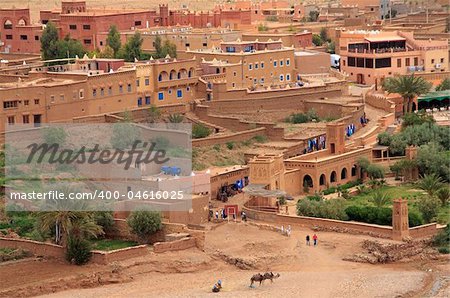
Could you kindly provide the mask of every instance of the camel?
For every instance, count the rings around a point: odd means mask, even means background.
[[[252,276],[250,280],[251,282],[250,287],[253,287],[253,285],[255,282],[259,282],[261,286],[264,280],[269,279],[273,282],[273,279],[280,277],[280,275],[279,273],[275,274],[272,272],[267,272],[263,274],[258,273]]]

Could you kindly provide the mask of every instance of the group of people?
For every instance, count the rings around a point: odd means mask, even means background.
[[[318,237],[315,233],[312,238],[313,240],[313,245],[316,246],[318,245]],[[310,235],[306,235],[306,245],[309,246],[310,246]]]

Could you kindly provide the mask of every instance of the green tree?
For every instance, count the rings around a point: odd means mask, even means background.
[[[437,198],[430,196],[431,197],[423,196],[419,199],[418,209],[422,214],[422,216],[426,223],[429,223],[433,221],[436,217],[438,212],[441,205],[441,203]]]
[[[171,58],[176,58],[177,56],[177,49],[175,44],[170,41],[166,39],[164,42],[162,49],[161,56],[161,58],[165,58],[168,54]]]
[[[96,56],[99,58],[115,58],[115,54],[113,49],[109,46],[108,45]]]
[[[192,136],[194,139],[203,138],[204,138],[210,135],[211,134],[211,130],[207,127],[205,125],[196,123],[192,127]]]
[[[113,57],[117,57],[117,55],[121,47],[121,43],[120,34],[118,30],[117,29],[116,25],[111,25],[109,29],[108,35],[106,41],[107,46],[109,46],[113,51]]]
[[[439,91],[450,90],[450,78],[446,78],[436,87],[436,91]]]
[[[86,264],[90,260],[92,255],[90,243],[86,240],[82,238],[74,237],[70,236],[68,239],[66,254],[66,260],[72,263],[77,265],[81,265]]]
[[[326,28],[324,27],[322,27],[320,31],[320,37],[323,42],[327,42],[328,40],[328,32]]]
[[[158,231],[162,229],[161,215],[159,212],[143,210],[133,211],[127,219],[127,223],[131,230],[131,232],[135,234],[140,238],[142,242],[147,243],[148,241],[148,237],[152,235]]]
[[[73,39],[72,40],[68,34],[64,39],[65,40],[58,40],[57,43],[57,47],[58,53],[56,58],[74,58],[75,56],[82,57],[83,57],[86,52],[86,51],[80,41]]]
[[[384,168],[381,166],[374,164],[370,164],[367,168],[367,172],[368,176],[372,179],[379,179],[384,178]]]
[[[334,54],[335,54],[335,42],[333,41],[329,42],[327,44],[327,53]]]
[[[418,184],[418,187],[423,190],[426,191],[429,196],[434,196],[435,192],[440,189],[444,185],[443,182],[442,178],[441,178],[435,174],[428,174],[430,175],[425,174],[420,180]]]
[[[43,60],[49,60],[56,59],[58,55],[58,32],[56,27],[52,22],[48,22],[46,25],[45,29],[43,31],[41,38],[41,48],[42,56]]]
[[[313,34],[312,39],[312,43],[316,46],[322,46],[323,42],[319,35],[315,34]]]
[[[390,133],[386,132],[383,132],[378,135],[378,144],[384,146],[389,146],[392,140],[392,135]]]
[[[398,93],[403,99],[403,110],[404,114],[412,112],[412,105],[414,98],[429,91],[431,87],[431,84],[421,77],[417,77],[413,75],[398,76],[386,78],[383,83],[383,87],[387,92],[392,93]]]
[[[269,28],[264,24],[263,25],[262,23],[258,25],[258,31],[261,32],[268,31]]]
[[[127,43],[119,50],[118,56],[126,61],[130,62],[134,62],[136,58],[137,59],[140,59],[142,54],[142,49],[141,49],[143,41],[143,40],[140,33],[136,32],[132,37],[128,39]]]
[[[402,121],[403,119],[402,125],[402,129],[404,129],[409,126],[420,125],[424,123],[435,123],[435,121],[433,116],[428,114],[423,111],[419,111],[418,113],[408,113],[404,115],[403,116]]]
[[[309,21],[312,22],[316,22],[318,19],[319,15],[319,11],[313,10],[309,12]]]
[[[421,173],[426,174],[433,174],[437,175],[446,181],[450,181],[450,166],[448,162],[448,156],[447,154],[440,145],[434,142],[430,142],[430,143],[420,146],[418,150],[417,159],[417,164]]]
[[[160,36],[158,35],[155,37],[154,46],[157,57],[155,58],[161,58],[162,52],[162,41]]]

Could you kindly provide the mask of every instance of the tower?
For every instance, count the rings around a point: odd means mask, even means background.
[[[393,203],[392,226],[392,236],[393,240],[398,240],[400,241],[409,236],[409,228],[408,213],[408,209],[407,200],[401,199],[395,199]]]
[[[159,10],[160,24],[158,25],[165,27],[165,26],[169,26],[169,9],[167,4],[160,4],[159,6]]]
[[[337,122],[339,123],[328,123],[326,127],[327,130],[326,135],[326,147],[327,147],[330,154],[341,154],[345,152],[345,123],[341,122]]]
[[[416,181],[419,177],[419,173],[418,168],[416,165],[405,170],[404,176],[406,181]],[[411,161],[415,160],[417,157],[417,147],[413,146],[408,146],[405,150],[405,152],[406,160]]]

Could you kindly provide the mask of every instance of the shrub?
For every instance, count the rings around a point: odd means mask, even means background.
[[[316,194],[308,196],[307,195],[305,199],[312,201],[322,201],[323,199],[323,197],[319,194],[316,193]]]
[[[267,137],[264,135],[257,135],[253,138],[256,142],[261,143],[265,143],[267,141]]]
[[[374,224],[385,225],[391,225],[392,221],[392,208],[381,208],[369,206],[350,206],[345,209],[345,212],[350,220]]]
[[[419,212],[410,209],[408,213],[408,215],[409,227],[413,227],[421,225],[424,223],[422,216]]]
[[[143,242],[147,242],[149,236],[159,231],[162,227],[161,216],[159,212],[143,210],[133,211],[127,219],[127,223],[130,228],[132,233],[136,234]]]
[[[328,195],[336,192],[336,187],[331,187],[329,188],[324,190],[323,193],[324,195]]]
[[[204,138],[210,135],[211,134],[211,130],[207,127],[202,124],[194,124],[192,128],[192,136],[194,139],[203,138]]]
[[[389,146],[392,140],[392,136],[391,134],[386,132],[383,132],[378,135],[378,143],[381,145],[385,146]]]
[[[297,202],[297,214],[300,216],[308,216],[313,217],[333,219],[340,220],[347,220],[347,216],[345,212],[345,200],[337,199],[329,200],[325,200],[318,201],[306,199],[302,199]]]
[[[422,196],[419,200],[418,208],[422,215],[425,222],[429,223],[435,219],[439,210],[441,203],[438,199],[434,197]]]
[[[450,248],[448,247],[439,247],[438,250],[439,253],[444,254],[449,254],[450,252]]]
[[[114,228],[114,220],[113,213],[109,211],[97,211],[99,212],[95,212],[94,218],[97,225],[101,226],[105,232],[110,231],[112,231]]]
[[[286,122],[292,123],[295,124],[305,123],[308,122],[308,116],[302,113],[297,113],[289,116],[286,120]]]
[[[232,150],[234,147],[234,142],[230,142],[232,141],[228,142],[227,141],[226,145],[229,150]]]
[[[379,179],[384,178],[384,168],[381,166],[373,164],[370,164],[367,168],[367,172],[369,177],[373,179]]]
[[[433,237],[432,244],[435,246],[449,246],[450,244],[450,225],[447,225],[446,227]]]
[[[82,265],[87,263],[90,259],[92,255],[90,243],[86,240],[78,237],[69,237],[67,245],[66,257],[67,261],[77,265]]]

